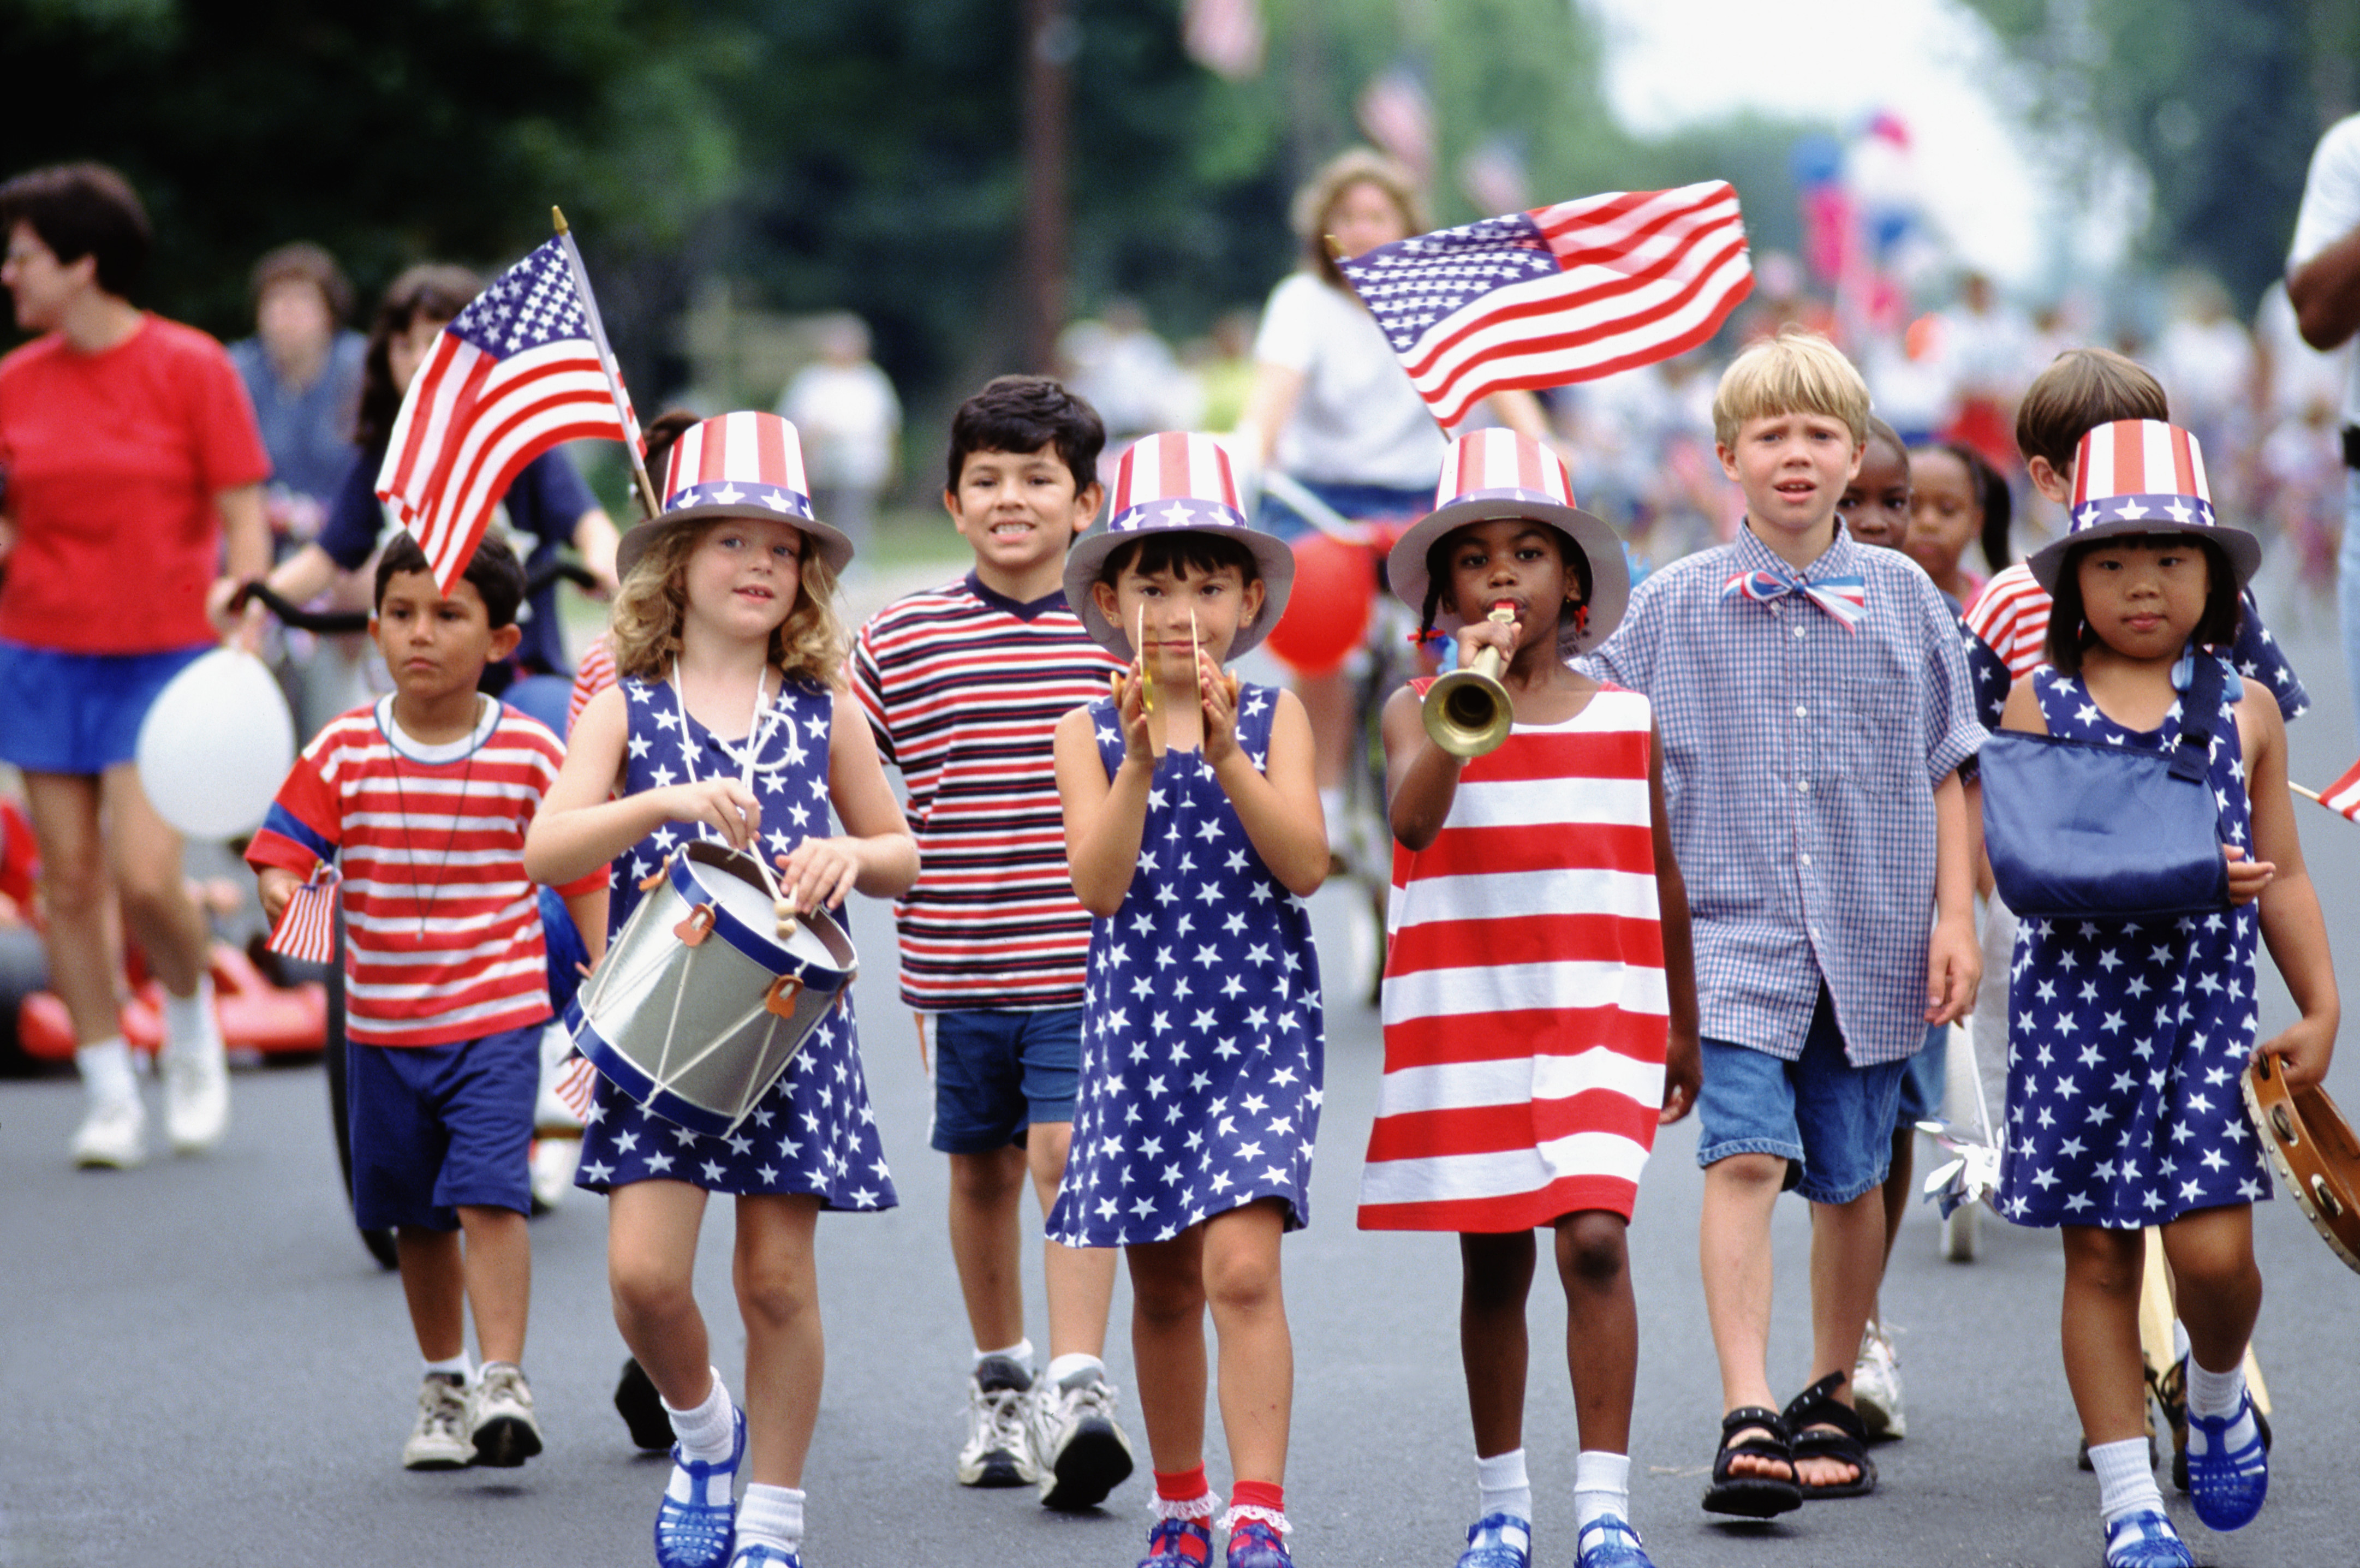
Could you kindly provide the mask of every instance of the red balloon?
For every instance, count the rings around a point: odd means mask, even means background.
[[[1375,586],[1375,565],[1369,550],[1315,532],[1293,541],[1295,574],[1285,613],[1269,633],[1265,647],[1302,675],[1324,675],[1338,668],[1363,637],[1370,620]]]

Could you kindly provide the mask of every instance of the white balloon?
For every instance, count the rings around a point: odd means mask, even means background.
[[[293,724],[278,684],[261,660],[248,653],[224,647],[205,654],[188,666],[161,690],[141,725],[135,756],[144,791],[163,820],[189,838],[221,841],[258,828],[296,757]]]

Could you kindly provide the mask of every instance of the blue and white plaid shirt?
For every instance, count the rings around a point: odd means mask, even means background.
[[[1866,611],[1855,632],[1799,593],[1763,602],[1723,594],[1735,574],[1760,570],[1790,579],[1798,574],[1744,528],[1734,544],[1685,558],[1644,580],[1612,637],[1579,666],[1651,699],[1664,753],[1666,801],[1692,919],[1702,1035],[1792,1061],[1800,1057],[1823,976],[1851,1061],[1857,1067],[1905,1059],[1921,1049],[1937,857],[1933,789],[1983,743],[1956,617],[1922,570],[1899,551],[1858,546],[1839,523],[1834,543],[1799,576],[1813,583],[1852,574],[1865,580]]]

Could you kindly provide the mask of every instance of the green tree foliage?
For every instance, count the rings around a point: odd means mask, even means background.
[[[2356,27],[2349,0],[1969,0],[2039,84],[2037,115],[2055,135],[2104,136],[2140,160],[2151,177],[2154,197],[2145,259],[2167,265],[2197,264],[2217,274],[2246,310],[2281,274],[2311,150],[2328,122],[2346,108]]]

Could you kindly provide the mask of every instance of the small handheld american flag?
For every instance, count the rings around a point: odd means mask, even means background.
[[[1707,340],[1752,289],[1752,275],[1737,195],[1727,182],[1714,181],[1661,192],[1614,192],[1506,214],[1382,246],[1340,265],[1440,424],[1456,425],[1477,401],[1495,391],[1551,387],[1602,376],[1673,356]]]
[[[2298,785],[2290,786],[2295,791],[2355,822],[2360,822],[2360,760],[2356,762],[2323,791],[2315,793]]]
[[[589,438],[623,441],[636,457],[644,443],[566,235],[561,234],[505,272],[443,329],[413,377],[395,423],[375,491],[417,539],[445,595],[460,578],[496,506],[518,474],[541,452],[568,441]]]
[[[337,877],[332,869],[296,888],[266,944],[268,951],[299,962],[325,964],[333,959]]]

